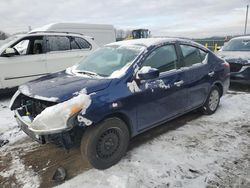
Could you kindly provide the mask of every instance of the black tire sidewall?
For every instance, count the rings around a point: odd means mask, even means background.
[[[92,166],[98,169],[105,169],[110,167],[115,164],[123,157],[126,152],[128,146],[129,140],[129,132],[127,126],[124,122],[117,118],[110,118],[105,120],[101,123],[96,125],[89,131],[84,134],[81,142],[86,144],[81,144],[81,151],[82,153],[87,159]],[[119,138],[120,144],[117,151],[113,154],[113,156],[108,159],[103,159],[98,156],[96,149],[98,141],[100,137],[105,131],[106,131],[110,129],[116,129],[119,134]],[[84,141],[85,137],[86,136],[87,141],[88,142]]]
[[[220,91],[218,87],[217,86],[213,86],[211,89],[206,101],[202,108],[203,113],[207,115],[211,115],[211,114],[215,113],[219,106],[220,102]],[[211,110],[209,105],[209,101],[211,94],[214,90],[218,90],[217,91],[219,95],[218,103],[215,109],[216,110]]]

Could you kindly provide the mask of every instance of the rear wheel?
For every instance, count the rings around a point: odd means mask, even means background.
[[[217,109],[219,105],[220,101],[220,91],[218,87],[217,86],[213,86],[207,99],[205,103],[202,107],[201,109],[204,114],[210,115],[214,113]]]
[[[95,126],[88,128],[84,134],[82,138],[80,147],[82,156],[95,168],[100,169],[105,169],[110,167],[118,162],[125,154],[128,146],[129,140],[129,131],[126,124],[121,120],[117,118],[110,118],[105,120],[101,123]]]

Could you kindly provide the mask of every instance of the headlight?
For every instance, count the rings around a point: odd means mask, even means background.
[[[67,122],[70,117],[81,110],[83,114],[84,113],[91,103],[91,101],[90,96],[84,93],[82,93],[77,96],[69,100],[64,102],[47,108],[38,115],[36,117],[31,124],[30,129],[36,133],[37,134],[42,134],[57,133],[63,130],[70,128]]]

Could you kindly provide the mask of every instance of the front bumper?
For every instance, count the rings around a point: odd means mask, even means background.
[[[52,143],[62,145],[66,148],[68,148],[72,145],[73,141],[71,138],[72,132],[72,128],[63,130],[64,131],[59,132],[43,134],[37,134],[31,127],[31,122],[29,122],[22,117],[18,112],[18,110],[16,110],[14,111],[16,120],[22,131],[26,133],[31,139],[41,144]],[[73,117],[69,119],[69,122],[73,123]]]
[[[246,84],[250,84],[250,67],[245,67],[244,69],[239,71],[240,72],[231,72],[230,75],[231,82]]]
[[[38,135],[34,133],[34,131],[30,129],[30,123],[24,120],[18,112],[16,109],[15,112],[14,110],[16,120],[18,124],[22,130],[24,132],[30,137],[34,140],[41,144],[44,144],[45,142],[44,137],[42,135]]]

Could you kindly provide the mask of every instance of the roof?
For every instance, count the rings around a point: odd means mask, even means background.
[[[65,23],[53,23],[46,25],[43,26],[39,28],[37,28],[31,31],[31,32],[40,31],[66,31],[86,29],[114,29],[113,25],[105,24],[95,24],[81,23],[77,23],[71,22],[73,23],[67,22],[63,22]]]
[[[161,44],[163,43],[172,42],[180,41],[183,42],[195,44],[199,46],[201,46],[201,45],[193,41],[187,39],[175,38],[149,38],[145,39],[139,39],[127,40],[116,42],[107,45],[122,45],[120,46],[127,45],[138,45],[148,47]]]
[[[39,36],[43,35],[41,36],[47,35],[45,36],[53,35],[68,36],[75,36],[79,37],[92,39],[94,37],[87,36],[80,33],[68,32],[52,31],[38,31],[34,32],[30,32],[23,36]]]
[[[250,40],[250,36],[248,35],[246,36],[241,36],[232,38],[231,40],[238,39],[245,39]]]

